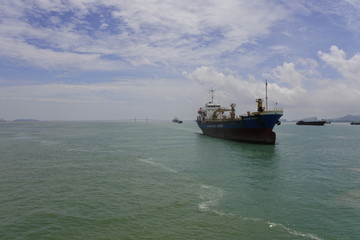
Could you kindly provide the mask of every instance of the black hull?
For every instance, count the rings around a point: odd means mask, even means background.
[[[318,126],[322,126],[327,122],[325,121],[307,121],[309,122],[304,121],[300,121],[295,124],[300,125],[311,125]]]
[[[269,144],[275,144],[276,138],[276,134],[271,130],[273,129],[259,128],[236,128],[238,129],[230,128],[204,128],[200,130],[202,130],[204,134],[205,135],[209,136],[223,139],[236,141],[256,143]]]

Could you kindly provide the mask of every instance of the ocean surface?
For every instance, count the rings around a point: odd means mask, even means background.
[[[338,123],[322,126],[298,126],[293,123],[285,123],[275,127],[277,142],[275,146],[241,143],[212,138],[202,135],[195,122],[185,122],[181,124],[166,122],[40,122],[36,123],[0,123],[0,240],[32,239],[36,240],[103,239],[218,239],[271,240],[294,239],[305,240],[360,239],[360,126]]]

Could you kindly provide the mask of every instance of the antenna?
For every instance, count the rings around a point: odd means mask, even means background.
[[[215,91],[212,87],[209,92],[210,92],[211,96],[211,102],[209,103],[213,103],[214,101],[214,93]]]
[[[266,103],[265,101],[266,105],[266,109],[264,110],[268,111],[268,100],[267,87],[268,83],[266,79],[265,89],[266,93]]]

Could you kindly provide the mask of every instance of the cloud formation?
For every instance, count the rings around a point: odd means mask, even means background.
[[[347,55],[344,50],[339,49],[337,46],[331,46],[330,51],[329,53],[325,53],[321,51],[318,52],[318,56],[327,64],[340,73],[344,80],[347,80],[352,83],[356,86],[356,84],[359,88],[360,81],[359,77],[360,73],[360,53],[355,54],[354,56],[348,59],[347,60]]]
[[[240,113],[255,109],[255,98],[264,97],[264,81],[269,81],[269,92],[272,107],[277,104],[285,109],[285,117],[291,119],[311,116],[326,117],[335,117],[354,112],[354,103],[359,95],[360,48],[358,44],[360,24],[360,5],[355,1],[298,1],[275,1],[269,0],[251,1],[225,0],[195,1],[123,0],[67,0],[63,1],[37,0],[4,0],[0,12],[0,108],[4,110],[0,116],[7,119],[33,117],[24,115],[34,114],[43,119],[60,119],[127,118],[133,114],[158,118],[169,118],[181,114],[188,119],[194,119],[197,107],[207,101],[207,91],[211,88],[216,89],[217,99],[224,104],[237,103]],[[46,114],[51,107],[59,109],[51,114]],[[69,103],[79,107],[69,109]],[[173,113],[163,111],[172,108]],[[90,115],[85,109],[92,109]]]
[[[243,44],[252,40],[260,35],[268,33],[270,26],[286,15],[281,6],[275,6],[267,1],[262,1],[254,3],[247,1],[199,1],[190,3],[186,1],[177,2],[169,1],[68,1],[64,2],[60,1],[23,1],[17,0],[6,6],[1,12],[5,17],[1,24],[0,38],[3,43],[1,53],[3,57],[20,60],[27,64],[34,65],[41,68],[58,68],[77,67],[81,70],[92,70],[85,66],[92,65],[94,70],[115,70],[115,65],[126,66],[135,66],[152,64],[159,65],[198,63],[215,63],[221,54],[235,50]],[[271,13],[266,10],[272,8]]]

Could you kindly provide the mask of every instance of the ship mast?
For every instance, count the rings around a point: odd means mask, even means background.
[[[213,104],[214,102],[214,93],[215,91],[212,87],[209,92],[210,92],[211,96],[211,102],[209,103]]]
[[[265,98],[266,102],[265,101],[266,105],[266,109],[264,110],[268,111],[268,97],[267,90],[267,86],[268,84],[266,79],[265,89],[266,93],[266,100]]]

